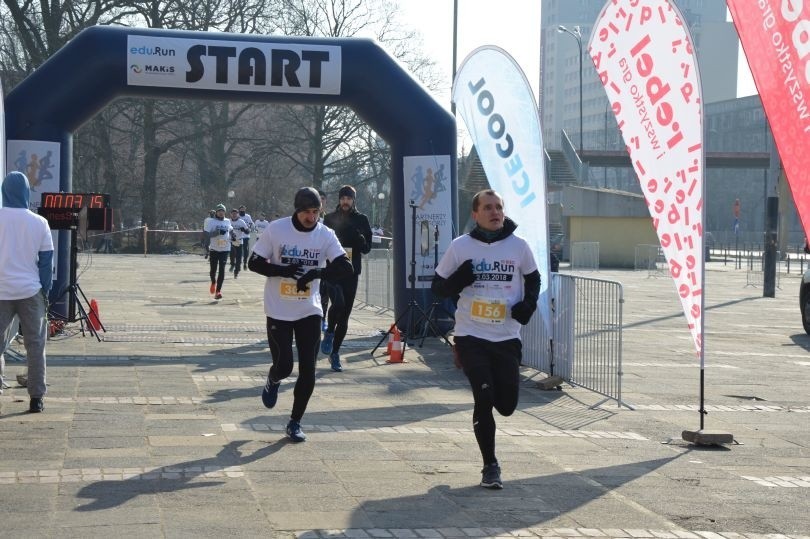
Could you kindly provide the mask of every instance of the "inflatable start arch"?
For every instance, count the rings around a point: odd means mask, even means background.
[[[439,254],[443,253],[457,229],[456,122],[398,63],[372,40],[282,37],[96,26],[83,31],[6,96],[5,102],[8,170],[19,169],[14,159],[18,149],[30,147],[48,156],[60,191],[72,192],[72,132],[116,97],[177,98],[349,106],[390,145],[392,155],[391,184],[394,224],[394,289],[396,317],[407,308],[411,259],[411,217],[415,210],[420,234],[416,275],[417,301],[425,305],[435,254],[431,239],[439,231]],[[69,240],[67,231],[59,233],[56,280],[51,299],[57,301],[53,309],[65,316],[67,297],[57,298],[69,283]]]

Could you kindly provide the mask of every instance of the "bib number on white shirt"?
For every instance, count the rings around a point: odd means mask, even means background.
[[[310,289],[303,291],[298,291],[296,281],[294,280],[285,278],[281,280],[279,291],[280,297],[282,300],[289,301],[307,301],[310,297],[312,285],[309,285]]]
[[[503,324],[506,318],[506,304],[505,300],[479,297],[474,297],[471,303],[470,312],[470,316],[473,321],[491,324]]]

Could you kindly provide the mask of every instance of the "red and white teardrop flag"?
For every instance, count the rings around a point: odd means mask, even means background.
[[[810,237],[810,121],[810,68],[807,63],[810,55],[810,3],[769,0],[748,1],[728,0],[728,5],[743,47],[770,126],[806,237]]]
[[[667,0],[608,0],[595,25],[587,46],[616,118],[647,204],[682,305],[698,356],[703,367],[704,268],[703,263],[703,190],[704,156],[702,120],[703,110],[701,85],[691,37],[681,14],[672,2]]]

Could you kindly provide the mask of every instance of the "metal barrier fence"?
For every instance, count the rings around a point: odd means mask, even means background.
[[[363,268],[357,290],[356,301],[366,305],[370,305],[394,311],[393,268],[393,249],[372,249],[368,255],[364,255],[363,262]]]
[[[524,364],[550,374],[558,375],[568,382],[591,390],[614,400],[621,406],[622,358],[622,330],[623,288],[619,282],[570,275],[552,274],[551,291],[553,302],[552,322],[553,356],[544,324],[539,317],[533,317],[531,323],[523,328]]]
[[[597,242],[573,242],[571,246],[570,258],[571,262],[571,270],[599,270],[599,250],[600,244]]]
[[[634,271],[647,271],[649,277],[654,277],[668,273],[668,263],[663,253],[663,249],[658,245],[650,244],[638,244],[635,248]]]

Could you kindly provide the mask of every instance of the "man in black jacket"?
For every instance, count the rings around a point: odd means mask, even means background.
[[[343,185],[339,191],[339,203],[335,211],[324,216],[324,224],[335,232],[354,268],[354,274],[337,282],[334,285],[336,295],[342,296],[342,300],[333,301],[328,313],[327,326],[321,345],[321,352],[329,356],[332,370],[339,372],[343,370],[339,354],[340,347],[345,337],[358,285],[358,278],[362,268],[361,255],[370,253],[372,234],[367,216],[357,211],[355,205],[356,191],[351,185]]]

